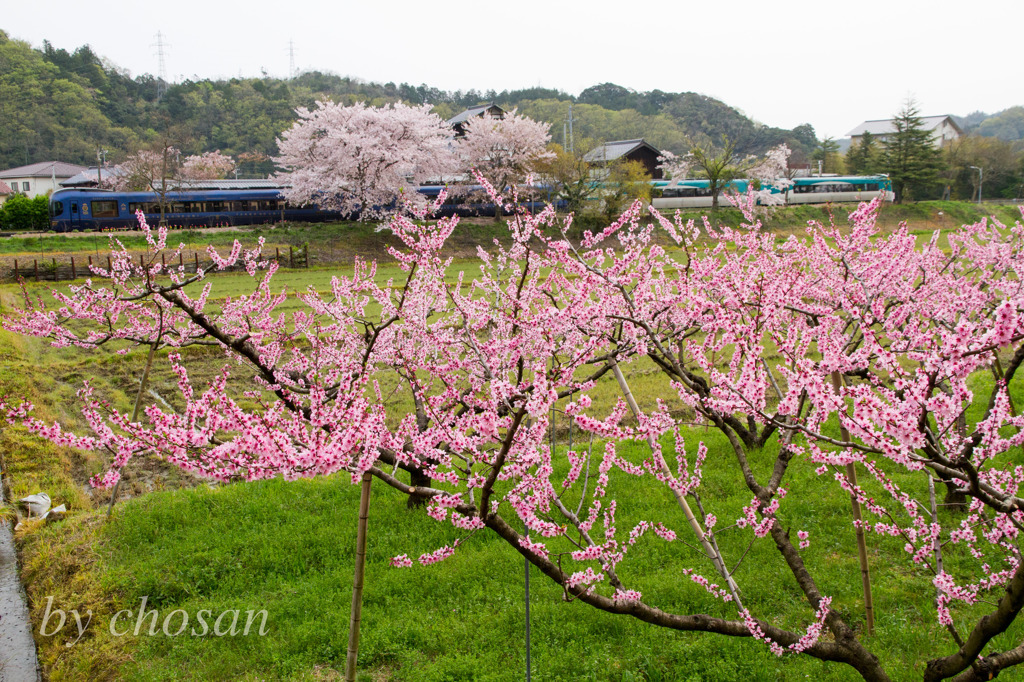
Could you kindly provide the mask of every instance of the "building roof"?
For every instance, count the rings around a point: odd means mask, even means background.
[[[0,195],[8,195],[13,193],[12,188],[2,181],[0,181]]]
[[[641,148],[646,147],[656,154],[661,156],[661,151],[657,149],[642,139],[633,139],[631,140],[615,141],[606,143],[588,152],[584,157],[584,161],[591,162],[605,162],[612,161],[627,155]]]
[[[72,187],[95,186],[99,182],[97,168],[91,167],[59,183],[63,187]],[[117,167],[105,167],[102,172],[103,177],[112,177],[121,175],[125,172]]]
[[[869,132],[873,135],[888,135],[896,132],[894,123],[894,119],[882,119],[865,121],[846,134],[847,137],[863,136],[865,132]],[[950,115],[921,117],[921,122],[922,126],[925,130],[932,131],[939,127],[947,120],[961,135],[963,132]]]
[[[478,105],[467,109],[448,120],[447,123],[450,127],[457,124],[466,122],[469,118],[482,115],[490,109],[497,109],[504,114],[504,110],[492,103]]]
[[[179,190],[197,190],[201,189],[220,190],[268,189],[278,189],[290,186],[287,181],[271,179],[220,179],[216,180],[207,180],[184,182],[180,183]]]
[[[0,171],[0,179],[9,178],[34,177],[54,177],[69,178],[86,170],[86,167],[57,161],[46,161]]]

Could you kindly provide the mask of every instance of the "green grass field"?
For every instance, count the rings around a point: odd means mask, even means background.
[[[77,643],[70,623],[54,637],[37,637],[47,676],[54,680],[340,680],[346,652],[359,492],[346,475],[287,483],[279,480],[212,487],[155,461],[130,463],[127,495],[107,524],[103,494],[90,496],[81,483],[106,465],[101,459],[43,444],[17,428],[5,427],[0,435],[5,470],[15,498],[44,489],[74,511],[64,522],[31,526],[21,534],[24,574],[38,631],[48,607],[93,612],[93,620]],[[373,493],[360,652],[360,680],[519,680],[525,674],[523,558],[490,532],[479,533],[446,561],[432,567],[390,568],[388,558],[404,553],[414,557],[455,540],[455,530],[405,506],[405,498],[377,483]],[[537,571],[531,573],[532,673],[538,680],[858,680],[852,669],[792,656],[777,658],[755,640],[669,631],[563,599],[561,591]],[[138,349],[125,356],[46,347],[41,341],[0,333],[0,394],[32,398],[43,417],[74,423],[73,393],[86,377],[112,402],[129,406],[146,356]],[[920,679],[926,658],[954,651],[935,618],[930,577],[901,558],[903,540],[869,536],[877,615],[875,635],[864,639],[895,680]],[[810,531],[812,544],[803,554],[823,591],[852,626],[863,628],[863,605],[848,498],[828,476],[817,477],[808,463],[796,461],[791,467],[779,519],[785,528]],[[709,577],[714,570],[683,542],[665,543],[649,533],[619,569],[623,580],[659,608],[734,618],[736,613],[680,574],[683,566],[696,566]],[[747,606],[758,616],[800,631],[814,616],[773,548],[761,541],[745,557],[736,575]],[[143,597],[162,620],[178,609],[188,614],[232,612],[267,610],[267,635],[206,636],[147,634],[111,635],[110,619],[123,609],[137,613]],[[701,493],[706,507],[728,526],[751,497],[737,475],[734,457],[718,432],[690,428],[684,434],[690,452],[704,439],[710,451]],[[619,474],[608,493],[624,500],[617,525],[623,536],[639,520],[663,521],[690,541],[681,513],[663,488]],[[632,389],[644,407],[666,394],[665,383],[650,365],[640,361],[625,368]],[[275,287],[326,289],[338,267],[279,273]],[[186,350],[194,378],[212,376],[226,360],[217,350]],[[217,299],[244,293],[250,279],[243,274],[213,276]],[[728,530],[718,539],[727,558],[738,560],[750,535]],[[613,380],[607,377],[595,390],[595,414],[605,412],[619,395]],[[162,367],[150,381],[158,395],[173,403],[173,375]],[[1016,646],[1024,634],[1019,624],[992,644],[992,651]],[[752,460],[759,475],[774,461],[774,442]],[[17,297],[15,287],[0,287],[0,303],[6,313]],[[899,484],[919,491],[927,479],[899,473]],[[633,444],[623,454],[633,462],[645,458],[647,445]],[[974,376],[976,396],[991,390],[991,376]],[[401,273],[391,266],[379,270],[381,281]],[[960,615],[978,615],[992,607],[982,604]],[[962,558],[950,552],[946,564],[954,569]],[[1024,392],[1016,382],[1012,390],[1019,406]],[[967,417],[978,419],[981,399]],[[878,500],[886,493],[867,483]]]

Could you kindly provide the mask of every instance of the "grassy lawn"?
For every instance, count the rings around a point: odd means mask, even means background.
[[[124,501],[106,523],[104,494],[90,494],[81,483],[106,465],[102,460],[40,442],[17,427],[0,431],[0,451],[14,499],[43,489],[76,512],[58,523],[33,525],[21,533],[24,572],[37,634],[48,607],[92,613],[93,619],[77,642],[73,619],[56,636],[37,636],[42,662],[52,680],[340,680],[346,653],[359,491],[346,475],[294,482],[272,481],[211,487],[157,461],[130,463]],[[389,557],[405,553],[414,558],[461,537],[454,529],[405,506],[405,497],[374,483],[360,651],[361,680],[519,680],[525,673],[523,558],[495,535],[481,531],[438,566],[394,569]],[[669,631],[563,599],[562,591],[536,570],[531,573],[532,672],[542,680],[859,680],[853,669],[793,656],[777,658],[756,640]],[[130,406],[146,354],[137,350],[126,355],[53,348],[0,331],[0,394],[31,398],[44,418],[80,424],[72,396],[86,377],[100,394],[120,406]],[[954,651],[935,617],[930,575],[902,558],[902,540],[868,535],[876,611],[876,633],[864,640],[895,680],[920,679],[925,659]],[[818,477],[809,461],[792,463],[778,520],[786,529],[809,531],[812,545],[802,553],[823,591],[852,626],[863,628],[863,606],[848,496],[827,476]],[[666,611],[736,618],[735,612],[685,577],[679,569],[692,565],[711,578],[714,569],[684,542],[666,543],[648,533],[619,568],[624,583]],[[758,616],[801,632],[814,616],[775,550],[764,541],[755,543],[735,573],[747,606]],[[705,506],[727,527],[750,501],[727,443],[718,432],[689,428],[683,432],[690,453],[702,439],[710,448],[701,493]],[[683,516],[664,488],[618,473],[608,493],[622,501],[617,525],[620,539],[640,520],[661,521],[692,544]],[[239,631],[250,612],[267,611],[267,634],[191,636],[198,612],[206,612],[211,630],[218,615],[239,611]],[[116,629],[133,629],[143,597],[162,623],[175,610],[168,631],[178,630],[183,611],[192,619],[182,635],[152,634],[111,635],[111,617],[125,609]],[[624,368],[642,408],[669,392],[651,363],[640,360]],[[274,288],[327,290],[338,266],[279,273]],[[187,349],[190,374],[200,385],[226,362],[219,350]],[[244,273],[213,276],[215,301],[237,296],[251,287]],[[744,555],[751,533],[736,530],[719,535],[722,551],[732,564]],[[594,414],[605,414],[620,394],[608,376],[594,390]],[[174,376],[158,362],[151,384],[157,396],[174,404]],[[980,374],[972,378],[978,401],[967,418],[979,419],[992,376]],[[771,443],[751,462],[760,477],[773,465],[776,444]],[[1002,651],[1021,642],[1024,626],[1018,624],[989,647]],[[925,488],[925,476],[893,471],[897,482],[910,491]],[[648,456],[647,445],[634,443],[619,452],[636,463]],[[464,240],[491,235],[494,224],[468,225]],[[992,608],[982,604],[956,613],[961,623]],[[0,286],[0,306],[7,312],[18,293]],[[888,495],[862,475],[861,482],[880,501]],[[396,267],[380,268],[379,281],[402,276]],[[965,557],[948,551],[947,568],[955,570]],[[353,235],[354,242],[381,238],[370,231]],[[1012,388],[1017,406],[1024,404],[1019,381]],[[798,207],[801,221],[819,207]],[[943,510],[944,521],[956,522],[955,512]],[[293,298],[282,310],[298,308]]]

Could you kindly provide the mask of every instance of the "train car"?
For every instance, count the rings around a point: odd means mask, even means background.
[[[658,210],[667,209],[711,207],[713,202],[709,180],[685,179],[677,181],[670,181],[660,180],[652,182],[652,206]],[[719,192],[719,205],[727,205],[727,200],[722,196],[725,192],[740,194],[746,193],[750,185],[748,180],[734,180],[727,183]]]
[[[428,185],[418,187],[417,191],[431,201],[435,201],[443,189],[448,191],[447,197],[437,213],[437,217],[449,217],[453,216],[466,217],[493,217],[495,213],[495,205],[482,185],[459,185],[453,186]],[[542,185],[520,186],[518,195],[521,206],[532,213],[536,213],[544,209],[549,203],[554,205],[557,210],[564,210],[567,205],[565,201],[557,198],[551,187]]]
[[[284,220],[313,222],[340,219],[342,214],[322,210],[315,207],[289,207],[278,189],[252,189],[248,190],[215,190],[168,192],[164,200],[165,207],[164,218],[166,224],[172,227],[205,227],[275,223]],[[135,212],[140,209],[155,224],[161,215],[160,196],[152,192],[121,192],[93,189],[64,189],[54,192],[50,199],[51,229],[58,232],[136,228],[138,224]]]
[[[786,204],[806,204],[836,202],[854,202],[871,201],[882,194],[885,201],[894,201],[895,197],[889,178],[885,175],[874,175],[872,176],[819,176],[795,178],[786,193]]]

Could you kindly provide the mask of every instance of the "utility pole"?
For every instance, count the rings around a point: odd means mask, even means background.
[[[982,200],[983,171],[982,167],[973,166],[973,165],[969,168],[974,169],[979,171],[979,184],[977,198],[977,203],[980,204]]]
[[[569,151],[574,153],[574,139],[573,124],[574,120],[573,111],[573,104],[570,100],[569,105],[568,121],[569,139]]]
[[[97,149],[97,158],[98,162],[97,171],[97,187],[102,187],[102,168],[105,163],[105,157],[108,151],[104,149]]]

